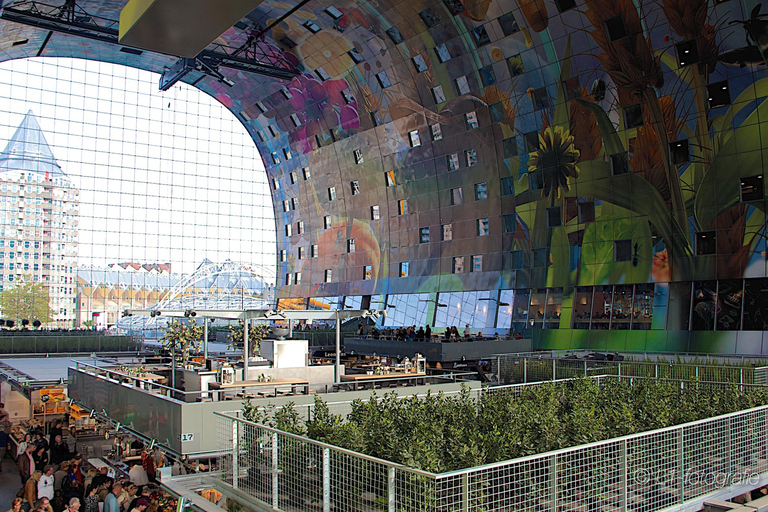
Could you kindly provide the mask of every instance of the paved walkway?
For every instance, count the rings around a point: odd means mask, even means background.
[[[7,457],[2,459],[2,473],[0,473],[0,510],[4,511],[10,509],[11,503],[16,496],[16,494],[21,487],[18,470],[11,458]]]

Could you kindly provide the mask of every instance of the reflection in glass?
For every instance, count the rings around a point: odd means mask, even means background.
[[[511,325],[513,313],[514,295],[514,290],[502,290],[500,294],[497,317],[495,327],[501,329],[509,329]],[[506,306],[500,305],[506,303]]]
[[[515,333],[524,334],[529,326],[528,317],[530,290],[526,289],[514,291],[514,301],[510,303],[513,305],[513,311],[512,328]]]
[[[667,322],[667,329],[672,330],[689,330],[689,322],[691,315],[691,282],[672,282],[669,286],[669,296]]]
[[[620,285],[614,287],[611,323],[610,328],[614,330],[628,330],[630,327],[632,308],[633,285]]]
[[[422,294],[403,294],[389,295],[387,299],[387,304],[395,308],[387,308],[387,316],[384,320],[383,325],[385,326],[398,327],[416,325],[421,326],[428,324],[431,320],[427,318],[427,312],[430,302],[420,302],[420,300],[429,300],[429,293]]]
[[[613,286],[596,286],[594,290],[591,325],[591,329],[601,330],[605,330],[609,329],[610,323]]]
[[[717,285],[717,281],[698,281],[694,283],[692,318],[691,330],[713,330],[715,323],[715,317],[717,309],[717,303],[716,299]]]
[[[589,329],[592,314],[593,292],[593,287],[577,287],[574,297],[573,308],[573,329]]]
[[[747,279],[745,282],[744,301],[743,316],[743,330],[768,330],[768,279],[763,278],[757,279]]]
[[[652,322],[654,291],[654,286],[651,284],[637,284],[635,287],[631,330],[650,330]]]
[[[563,297],[563,288],[551,288],[547,290],[547,300],[545,312],[545,323],[544,328],[549,329],[555,329],[559,328],[560,317],[561,313]]]
[[[528,316],[530,322],[531,320],[531,326],[541,328],[543,327],[546,304],[546,289],[536,289],[531,292]]]
[[[741,327],[741,315],[743,296],[743,280],[719,280],[718,289],[717,330],[739,330]]]

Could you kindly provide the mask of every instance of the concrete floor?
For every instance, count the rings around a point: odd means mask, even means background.
[[[12,500],[15,498],[17,493],[21,486],[18,470],[13,460],[9,457],[2,458],[2,473],[0,473],[0,510],[4,511],[10,509]]]

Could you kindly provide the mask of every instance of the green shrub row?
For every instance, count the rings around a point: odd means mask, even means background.
[[[741,390],[736,384],[713,386],[691,380],[685,383],[657,380],[607,380],[601,384],[593,379],[577,379],[568,383],[546,384],[525,389],[516,397],[502,389],[486,393],[477,402],[466,387],[459,395],[430,394],[425,397],[399,398],[394,392],[380,396],[373,393],[369,400],[355,400],[348,417],[332,414],[324,401],[317,396],[311,419],[304,422],[291,403],[278,409],[263,410],[247,401],[243,412],[247,419],[330,444],[412,467],[438,473],[486,464],[675,425],[768,404],[768,387],[747,387]]]

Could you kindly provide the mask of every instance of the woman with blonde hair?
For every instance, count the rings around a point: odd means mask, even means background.
[[[23,503],[23,499],[18,497],[12,501],[11,506],[11,508],[7,511],[10,512],[21,512]]]
[[[37,501],[37,495],[38,483],[43,473],[39,470],[35,470],[25,484],[24,491],[24,498],[28,503],[31,511],[35,505]]]

